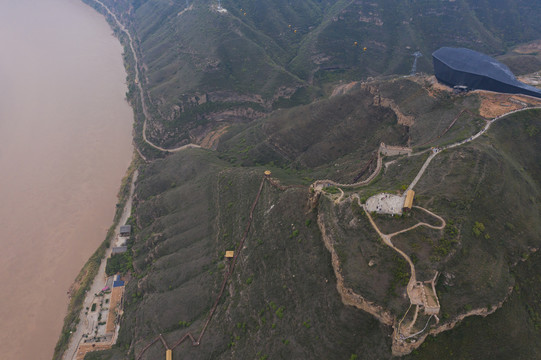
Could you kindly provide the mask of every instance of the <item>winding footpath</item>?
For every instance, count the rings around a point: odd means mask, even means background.
[[[420,304],[427,306],[424,285],[417,281],[415,267],[411,259],[406,253],[395,246],[391,239],[395,236],[412,230],[418,227],[423,226],[436,230],[443,230],[446,225],[445,220],[440,216],[426,209],[419,206],[413,206],[442,221],[440,225],[432,225],[425,222],[420,222],[408,228],[389,234],[384,234],[378,227],[367,208],[366,204],[362,204],[358,194],[353,194],[353,197],[357,199],[358,205],[362,207],[371,225],[385,244],[390,247],[398,253],[406,260],[410,267],[411,275],[406,288],[407,294],[410,301],[410,306],[403,318],[395,329],[396,333],[396,339],[401,343],[395,348],[395,344],[393,339],[393,354],[396,349],[396,355],[404,355],[410,352],[411,350],[398,349],[402,346],[418,346],[422,341],[421,339],[418,345],[410,344],[406,343],[405,340],[422,334],[427,328],[431,320],[439,310],[439,302],[436,297],[436,304],[433,305],[436,312],[432,312],[425,325],[421,330],[408,336],[401,335],[401,324],[407,314],[413,305],[416,305],[415,314],[413,320],[405,329],[408,334],[417,319]],[[514,110],[501,115],[487,121],[485,126],[478,132],[468,138],[446,146],[425,150],[415,153],[408,154],[408,156],[417,156],[430,151],[430,154],[413,180],[408,187],[406,191],[414,188],[425,172],[432,160],[440,153],[445,150],[454,148],[466,144],[475,140],[488,131],[492,124],[498,120],[518,112],[536,109],[541,109],[541,105]],[[382,160],[381,155],[382,147],[378,151],[378,165],[373,173],[366,180],[352,184],[342,184],[329,180],[319,180],[314,182],[311,187],[318,192],[329,186],[337,186],[341,193],[339,197],[334,203],[339,203],[344,199],[345,195],[341,187],[355,187],[368,184],[375,179],[381,170]],[[437,275],[430,283],[432,286],[433,295],[437,296],[434,288]],[[439,321],[436,315],[436,320]]]
[[[416,286],[417,282],[415,266],[409,256],[403,251],[395,246],[392,242],[392,237],[412,230],[420,226],[424,226],[436,230],[443,230],[447,224],[444,219],[428,210],[418,206],[413,206],[416,208],[424,211],[441,221],[441,225],[435,226],[424,222],[420,222],[410,227],[391,234],[386,234],[382,233],[370,214],[365,204],[361,204],[359,197],[357,195],[357,200],[360,206],[362,207],[372,226],[386,245],[390,247],[401,255],[408,263],[410,267],[411,275],[407,285],[407,294],[411,304],[417,304],[422,303],[422,301],[414,290]]]
[[[139,71],[139,59],[135,50],[133,38],[125,26],[121,23],[117,17],[104,3],[99,0],[92,0],[101,6],[109,14],[116,24],[119,29],[126,35],[129,41],[129,46],[135,62],[135,83],[138,87],[143,113],[145,119],[143,125],[142,136],[144,141],[153,148],[164,152],[173,153],[190,148],[200,148],[200,146],[196,144],[187,144],[176,148],[168,149],[159,146],[153,143],[148,139],[146,134],[148,121],[151,117],[147,107]],[[146,159],[138,149],[139,154],[146,160]]]
[[[331,186],[350,188],[357,187],[369,184],[373,180],[379,175],[382,165],[381,146],[379,150],[378,149],[377,164],[375,171],[366,179],[355,183],[349,184],[344,184],[336,182],[332,180],[317,180],[310,186],[316,190],[320,190],[326,187]]]
[[[425,150],[414,153],[408,154],[408,156],[418,156],[430,151],[431,153],[414,179],[408,187],[407,190],[412,190],[423,175],[432,160],[439,154],[445,150],[460,146],[475,140],[488,131],[492,124],[498,120],[510,115],[524,111],[537,109],[541,109],[541,106],[535,106],[514,110],[506,113],[487,121],[485,126],[477,133],[466,139],[443,147]],[[317,180],[310,186],[316,190],[320,190],[329,186],[333,186],[347,188],[351,188],[363,186],[368,184],[378,176],[382,168],[382,158],[381,153],[383,149],[381,147],[378,151],[377,166],[374,172],[366,179],[355,183],[347,184],[339,183],[329,179],[321,180]],[[384,165],[389,165],[394,162],[394,160]]]
[[[407,189],[408,190],[412,190],[424,173],[430,163],[434,157],[445,150],[450,149],[466,144],[475,140],[488,131],[492,124],[501,119],[510,115],[524,111],[537,109],[541,109],[541,106],[536,106],[532,107],[528,107],[511,111],[496,117],[490,120],[487,120],[486,125],[480,131],[468,138],[458,142],[445,146],[431,150],[426,150],[409,155],[412,156],[416,156],[424,153],[428,151],[433,151],[423,165],[419,172]]]
[[[254,210],[259,200],[265,180],[263,177],[251,208],[245,230],[238,247],[222,282],[219,292],[202,328],[197,339],[189,331],[181,337],[170,347],[161,334],[152,340],[144,347],[140,351],[136,358],[141,359],[149,348],[157,342],[161,342],[166,350],[172,350],[187,340],[191,341],[192,346],[199,346],[202,339],[222,297],[227,283],[233,273],[237,259],[240,254],[251,227]],[[142,133],[142,137],[145,143],[151,147],[162,152],[173,153],[190,148],[201,148],[195,144],[189,144],[169,149],[161,147],[151,142],[147,137],[148,122],[151,117],[148,109],[140,73],[140,62],[134,47],[135,42],[127,28],[123,25],[115,14],[101,0],[92,0],[100,5],[113,20],[120,31],[126,35],[135,64],[135,83],[138,89],[144,118]],[[441,225],[437,226],[422,222],[403,230],[390,234],[384,234],[380,230],[367,209],[365,204],[361,204],[360,198],[356,195],[358,203],[363,209],[373,227],[385,244],[397,252],[408,262],[411,272],[407,287],[407,293],[411,304],[418,304],[422,302],[414,289],[417,285],[415,266],[409,256],[392,243],[392,237],[410,231],[420,226],[424,226],[432,229],[441,230],[447,225],[443,218],[421,207],[415,207],[431,215],[441,221]],[[407,189],[412,190],[421,178],[432,160],[442,151],[460,146],[475,140],[488,131],[491,125],[498,120],[507,116],[523,111],[541,108],[540,106],[514,110],[487,121],[486,125],[479,132],[464,140],[439,148],[433,149],[431,153]],[[311,187],[319,191],[330,185],[340,187],[351,188],[369,184],[380,174],[382,166],[381,146],[378,152],[376,170],[365,180],[351,184],[343,184],[328,180],[316,180]],[[63,359],[72,359],[76,354],[77,347],[81,340],[84,332],[84,324],[81,322],[72,338],[69,348]],[[123,224],[125,219],[130,214],[134,183],[137,174],[135,174],[131,185],[129,201],[126,205],[122,219],[119,224]],[[93,287],[88,293],[93,294],[99,291],[101,284],[95,280]],[[102,261],[97,279],[103,278],[105,269],[105,261]],[[425,331],[432,317],[430,317],[422,330],[411,336],[415,336]],[[345,196],[343,190],[339,189],[341,193],[336,202],[341,202]],[[92,299],[88,296],[82,309],[89,305]],[[416,156],[431,150],[426,150],[407,156]],[[142,158],[146,160],[142,153],[137,149]],[[111,253],[109,248],[106,258]],[[414,320],[418,319],[416,314]]]

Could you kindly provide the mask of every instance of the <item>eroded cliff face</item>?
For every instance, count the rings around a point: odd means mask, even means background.
[[[190,143],[201,145],[202,147],[216,149],[220,138],[214,135],[226,127],[240,123],[248,123],[266,116],[271,112],[276,101],[289,100],[300,87],[295,87],[280,87],[271,98],[265,99],[262,95],[254,94],[241,94],[230,91],[221,91],[205,93],[197,93],[182,96],[172,105],[164,99],[153,100],[150,96],[147,96],[154,110],[154,115],[147,123],[147,136],[154,144],[167,144],[167,147],[173,148]],[[212,137],[211,145],[207,140]]]
[[[399,319],[388,309],[375,301],[370,301],[365,298],[362,293],[357,292],[347,285],[342,268],[341,260],[335,245],[336,241],[333,237],[333,231],[329,231],[329,227],[334,228],[341,226],[331,213],[327,213],[319,206],[322,197],[328,197],[332,199],[332,206],[339,206],[340,201],[344,196],[343,191],[337,200],[337,195],[326,194],[321,188],[312,187],[309,199],[309,205],[317,213],[317,223],[325,246],[331,255],[331,262],[337,282],[337,290],[344,305],[353,306],[373,316],[382,324],[393,328],[391,349],[394,356],[402,356],[407,355],[422,345],[429,335],[435,336],[445,331],[451,330],[466,318],[470,316],[479,316],[486,317],[502,307],[514,288],[510,287],[505,297],[496,303],[484,308],[473,309],[463,312],[452,318],[441,321],[439,314],[439,302],[437,313],[430,313],[429,308],[425,309],[426,305],[419,305],[412,304],[404,316]],[[424,313],[426,321],[425,328],[412,330],[411,326],[416,323],[418,314]],[[412,306],[415,310],[415,315],[408,328],[407,324],[401,325]],[[437,273],[430,283],[433,293],[436,294],[435,285],[438,278]],[[369,266],[374,266],[378,261],[370,260]]]
[[[389,311],[378,305],[372,302],[368,301],[359,294],[355,293],[351,288],[345,286],[343,277],[341,271],[341,267],[338,255],[334,247],[332,238],[329,235],[326,229],[325,222],[325,215],[320,212],[318,215],[318,226],[321,232],[322,238],[327,249],[331,253],[333,269],[337,280],[337,290],[341,296],[342,302],[346,305],[354,306],[374,316],[383,324],[391,326],[395,323],[396,319]]]

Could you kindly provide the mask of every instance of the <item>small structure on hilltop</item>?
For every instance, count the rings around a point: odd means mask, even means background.
[[[411,210],[411,209],[413,205],[413,201],[415,193],[414,191],[410,189],[406,193],[406,197],[405,197],[403,209],[404,211]]]
[[[270,170],[266,170],[264,173],[265,176],[268,177],[271,175],[271,171]]]
[[[225,256],[225,258],[233,258],[234,256],[234,251],[226,251]]]
[[[174,359],[172,357],[172,351],[171,349],[167,349],[166,352],[166,360],[170,360]]]
[[[131,225],[122,225],[124,226],[120,226],[120,236],[125,237],[130,236],[131,232]]]

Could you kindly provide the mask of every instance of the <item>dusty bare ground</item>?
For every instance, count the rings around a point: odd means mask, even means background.
[[[481,102],[479,110],[481,116],[485,118],[494,118],[502,115],[508,112],[526,107],[527,106],[537,106],[541,105],[541,100],[535,99],[535,98],[522,95],[518,95],[502,94],[485,91],[475,91],[479,96]]]
[[[334,97],[338,95],[342,95],[347,93],[357,85],[358,85],[358,82],[349,82],[351,83],[343,84],[339,85],[335,87],[330,97]]]
[[[514,51],[513,52],[520,54],[532,54],[541,52],[541,40],[537,40],[527,44],[521,45],[512,50]]]
[[[541,71],[536,73],[525,75],[519,76],[518,79],[522,82],[532,86],[541,86]]]
[[[83,360],[86,354],[90,352],[102,350],[106,350],[111,348],[113,344],[86,344],[80,346],[78,351],[77,353],[76,360]]]
[[[216,149],[216,147],[221,136],[226,132],[229,127],[229,125],[224,125],[216,130],[208,132],[200,141],[197,141],[202,148],[209,149]]]
[[[115,329],[116,325],[116,319],[121,310],[120,306],[125,287],[121,286],[122,287],[115,287],[113,288],[109,305],[109,310],[106,325],[106,329],[105,333],[113,333]]]
[[[374,97],[374,105],[384,107],[390,108],[396,115],[398,124],[408,126],[412,126],[414,123],[414,117],[403,114],[400,109],[395,103],[392,99],[385,98],[381,96],[377,87],[373,86],[368,83],[364,83],[360,85],[364,89],[368,90]]]
[[[181,11],[177,14],[177,16],[181,16],[184,13],[188,11],[194,10],[193,9],[193,4],[190,4],[190,6]]]
[[[439,83],[433,74],[432,76],[413,76],[409,78],[422,86],[427,90],[429,96],[436,97],[437,92],[446,92],[451,93],[452,89],[449,87]]]
[[[382,155],[389,156],[403,155],[407,155],[409,156],[412,152],[412,148],[408,147],[398,146],[387,145],[382,142],[380,145],[380,151]]]

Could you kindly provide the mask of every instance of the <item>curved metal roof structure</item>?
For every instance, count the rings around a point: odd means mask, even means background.
[[[518,81],[509,68],[495,59],[486,55],[469,49],[444,47],[437,50],[432,54],[436,78],[443,83],[452,86],[466,86],[472,89],[480,89],[506,93],[518,93],[537,97],[541,98],[541,90]]]

